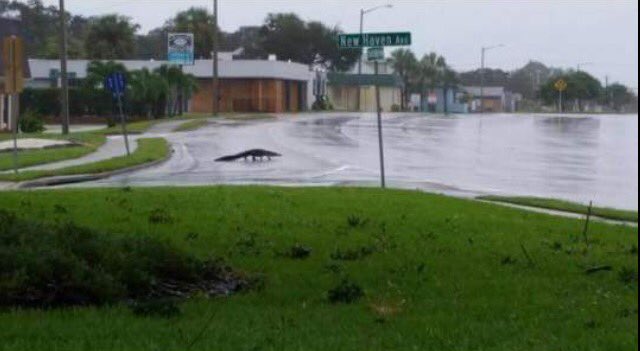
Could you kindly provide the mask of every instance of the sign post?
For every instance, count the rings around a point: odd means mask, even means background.
[[[180,65],[194,65],[194,35],[191,33],[168,33],[168,51],[167,55],[169,63]]]
[[[130,151],[127,131],[126,128],[126,122],[123,110],[122,98],[125,92],[126,88],[126,80],[124,74],[120,72],[115,72],[107,76],[104,83],[105,87],[112,92],[113,97],[117,99],[119,110],[122,131],[125,143],[126,152],[128,157],[130,155]]]
[[[381,116],[380,95],[379,85],[377,80],[378,74],[378,61],[384,58],[384,52],[383,48],[379,47],[369,48],[367,51],[367,56],[368,60],[374,62],[374,74],[376,78],[375,85],[376,110],[377,116],[378,139],[379,143],[379,155],[380,165],[381,185],[382,189],[386,187],[385,171],[384,160],[384,154],[382,124]]]
[[[368,48],[367,53],[368,60],[374,62],[374,72],[376,79],[375,85],[376,105],[378,135],[379,147],[380,167],[381,187],[386,188],[383,139],[382,122],[380,100],[380,93],[378,81],[378,61],[384,59],[384,52],[383,48],[386,46],[406,46],[411,45],[411,32],[395,32],[393,33],[370,33],[342,34],[338,35],[338,47],[341,49],[351,49]]]
[[[559,105],[558,103],[559,108],[559,112],[562,113],[563,111],[563,91],[565,91],[568,85],[565,80],[561,79],[557,80],[554,85],[555,89],[559,92]]]
[[[9,120],[12,128],[13,144],[13,160],[14,172],[18,174],[18,157],[17,136],[19,125],[19,93],[23,91],[24,83],[23,65],[24,53],[22,39],[14,36],[4,38],[3,43],[2,59],[4,63],[4,93],[9,96]]]

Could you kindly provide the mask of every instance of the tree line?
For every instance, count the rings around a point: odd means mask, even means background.
[[[195,58],[210,58],[214,42],[213,15],[204,8],[195,7],[178,13],[163,24],[145,34],[139,33],[140,26],[127,17],[115,14],[92,17],[86,17],[67,13],[70,58],[101,60],[129,59],[166,60],[167,32],[193,32],[195,37]],[[266,59],[269,54],[274,54],[281,60],[289,60],[300,63],[321,65],[332,71],[346,71],[356,63],[362,51],[358,49],[340,50],[335,43],[336,36],[343,31],[338,27],[329,27],[318,21],[305,21],[291,13],[268,14],[262,25],[242,27],[231,33],[217,30],[217,39],[222,52],[243,48],[238,58],[253,59]],[[522,95],[524,100],[534,105],[553,105],[557,96],[552,84],[561,77],[569,84],[564,98],[576,101],[580,109],[583,101],[595,101],[618,111],[625,106],[637,104],[637,96],[625,86],[615,83],[605,88],[600,81],[585,72],[570,71],[547,66],[539,62],[532,61],[520,69],[510,72],[497,69],[484,69],[484,81],[486,86],[503,86],[508,90]],[[389,61],[404,83],[402,91],[402,108],[405,108],[411,94],[419,94],[423,99],[434,87],[441,87],[446,91],[458,85],[479,86],[482,73],[480,69],[456,73],[443,56],[430,52],[419,59],[409,49],[398,49],[392,53]],[[26,39],[27,53],[31,58],[59,58],[59,12],[56,6],[44,6],[41,0],[29,0],[25,2],[0,0],[0,15],[16,13],[21,17]],[[145,79],[155,79],[152,71]]]
[[[116,14],[88,17],[66,13],[68,28],[68,54],[71,59],[109,60],[124,59],[165,60],[167,53],[167,32],[193,32],[195,37],[195,57],[199,59],[210,59],[213,47],[214,37],[213,29],[214,17],[206,8],[193,7],[170,18],[163,25],[144,34],[139,33],[140,27],[128,17]],[[242,27],[235,32],[229,33],[217,29],[217,37],[220,49],[224,51],[231,51],[240,47],[245,48],[240,58],[255,59],[266,59],[269,54],[275,54],[279,59],[308,64],[321,64],[331,70],[342,71],[350,68],[359,57],[361,50],[339,50],[335,42],[336,36],[343,31],[338,27],[329,27],[318,21],[305,21],[291,13],[268,14],[261,26]],[[20,16],[25,34],[28,56],[35,58],[59,58],[59,9],[54,6],[44,6],[41,0],[29,0],[24,2],[0,0],[0,15],[16,14]]]
[[[404,85],[402,92],[402,109],[406,108],[410,94],[419,94],[423,102],[427,93],[436,88],[442,88],[445,94],[452,88],[460,86],[480,86],[483,79],[485,86],[490,87],[495,86],[504,87],[509,91],[521,94],[525,102],[541,105],[552,106],[557,105],[558,93],[554,86],[559,79],[563,79],[567,84],[567,89],[563,94],[565,100],[574,103],[564,105],[565,109],[575,105],[580,112],[584,109],[585,102],[592,102],[616,111],[621,111],[626,108],[637,111],[637,96],[627,87],[619,83],[615,83],[605,86],[597,79],[585,71],[564,70],[559,68],[549,67],[539,62],[532,61],[521,68],[510,72],[498,69],[484,69],[484,78],[480,69],[459,73],[449,66],[444,57],[433,52],[425,55],[418,60],[415,54],[410,49],[397,49],[391,53],[389,61],[396,73],[402,78]]]

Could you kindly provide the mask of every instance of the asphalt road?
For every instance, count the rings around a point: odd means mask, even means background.
[[[638,115],[618,116],[495,115],[429,116],[410,114],[388,114],[383,117],[388,186],[392,187],[415,188],[461,196],[487,194],[529,195],[551,197],[583,202],[593,200],[596,205],[632,209],[638,209]],[[329,185],[376,185],[379,181],[379,170],[376,121],[373,114],[334,114],[288,115],[274,120],[236,121],[219,121],[197,131],[180,133],[169,132],[172,128],[157,128],[150,133],[165,136],[172,144],[175,152],[169,161],[156,167],[77,186],[236,184]],[[281,153],[283,157],[268,161],[219,163],[215,158],[254,148],[263,148]]]

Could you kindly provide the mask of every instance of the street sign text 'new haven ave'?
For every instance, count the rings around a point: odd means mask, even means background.
[[[406,46],[411,45],[411,32],[396,32],[394,33],[374,33],[352,34],[340,34],[338,37],[338,44],[341,49],[359,48],[368,47],[400,46]]]

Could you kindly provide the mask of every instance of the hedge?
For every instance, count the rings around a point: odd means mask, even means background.
[[[106,116],[113,115],[118,113],[117,106],[111,95],[101,90],[93,90],[77,88],[69,88],[69,113],[73,116],[83,116],[87,115],[100,116]],[[60,115],[60,89],[56,88],[46,88],[40,89],[26,88],[20,96],[20,105],[22,110],[30,110],[42,115],[51,117]],[[145,115],[146,107],[143,102],[132,100],[130,101],[125,98],[123,102],[125,108],[125,112],[130,115],[142,116]],[[154,115],[159,116],[164,116],[164,101],[153,108]]]

